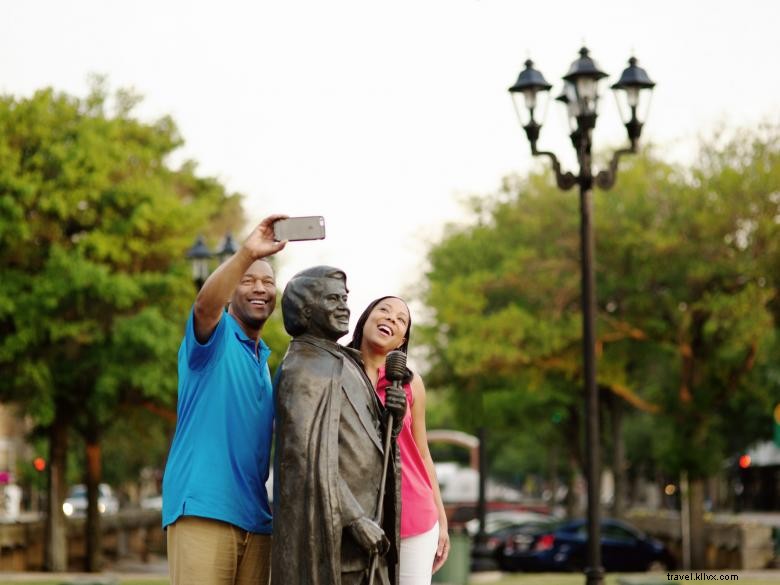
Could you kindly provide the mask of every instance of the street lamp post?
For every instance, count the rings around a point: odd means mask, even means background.
[[[202,235],[198,235],[194,244],[187,252],[186,255],[192,262],[192,278],[199,291],[202,286],[208,277],[210,272],[209,267],[209,261],[212,256],[211,252],[207,246]]]
[[[210,260],[216,256],[220,264],[232,256],[238,249],[231,234],[227,233],[224,238],[221,246],[214,253],[208,248],[202,235],[197,236],[193,246],[187,250],[186,257],[190,259],[192,263],[192,276],[193,280],[199,291],[210,274]]]
[[[649,95],[654,85],[633,56],[617,83],[613,85],[619,105],[624,98],[621,111],[631,147],[617,150],[613,155],[608,167],[594,176],[591,157],[592,135],[598,115],[599,81],[607,76],[590,57],[587,48],[583,47],[564,78],[563,93],[555,99],[563,103],[567,108],[571,131],[570,137],[577,155],[579,170],[577,175],[562,171],[555,153],[536,149],[542,124],[536,118],[537,112],[545,106],[538,99],[552,87],[529,59],[514,85],[509,89],[531,148],[532,155],[548,157],[551,161],[558,187],[564,191],[579,185],[580,209],[581,286],[586,435],[587,527],[588,533],[587,564],[585,571],[587,585],[602,585],[604,573],[601,561],[600,538],[600,482],[599,399],[596,382],[595,337],[595,310],[594,241],[592,218],[592,194],[594,185],[606,190],[614,186],[620,156],[637,152],[643,117],[649,104]]]
[[[216,255],[219,260],[220,264],[229,259],[232,255],[236,253],[238,249],[236,244],[231,233],[227,233],[224,238],[223,242],[219,249],[216,251]]]

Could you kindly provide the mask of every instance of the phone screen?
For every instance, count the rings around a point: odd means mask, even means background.
[[[279,220],[274,223],[274,238],[278,241],[286,240],[293,241],[316,240],[325,238],[325,225],[323,216],[307,216],[303,217],[295,217]]]

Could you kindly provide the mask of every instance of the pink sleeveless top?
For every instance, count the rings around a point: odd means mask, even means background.
[[[412,420],[411,409],[413,402],[413,396],[410,384],[404,384],[407,401],[407,409],[404,417],[403,426],[398,438],[401,464],[401,538],[406,538],[424,533],[432,529],[438,519],[438,512],[435,503],[431,481],[429,477],[422,458],[413,437],[411,427]],[[384,405],[385,399],[385,392],[390,383],[385,377],[385,367],[380,367],[376,392]]]

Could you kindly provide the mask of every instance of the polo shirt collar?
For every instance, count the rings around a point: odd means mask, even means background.
[[[227,322],[232,329],[237,339],[243,343],[251,345],[253,352],[256,341],[248,336],[233,315],[226,311],[224,312],[229,319]],[[261,337],[258,346],[258,356],[261,360],[267,358],[271,353],[270,349],[263,340]]]

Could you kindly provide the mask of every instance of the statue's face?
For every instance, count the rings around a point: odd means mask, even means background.
[[[323,278],[324,285],[319,297],[309,309],[309,333],[315,336],[335,341],[349,332],[349,323],[350,311],[347,305],[347,292],[343,281],[332,278]]]

